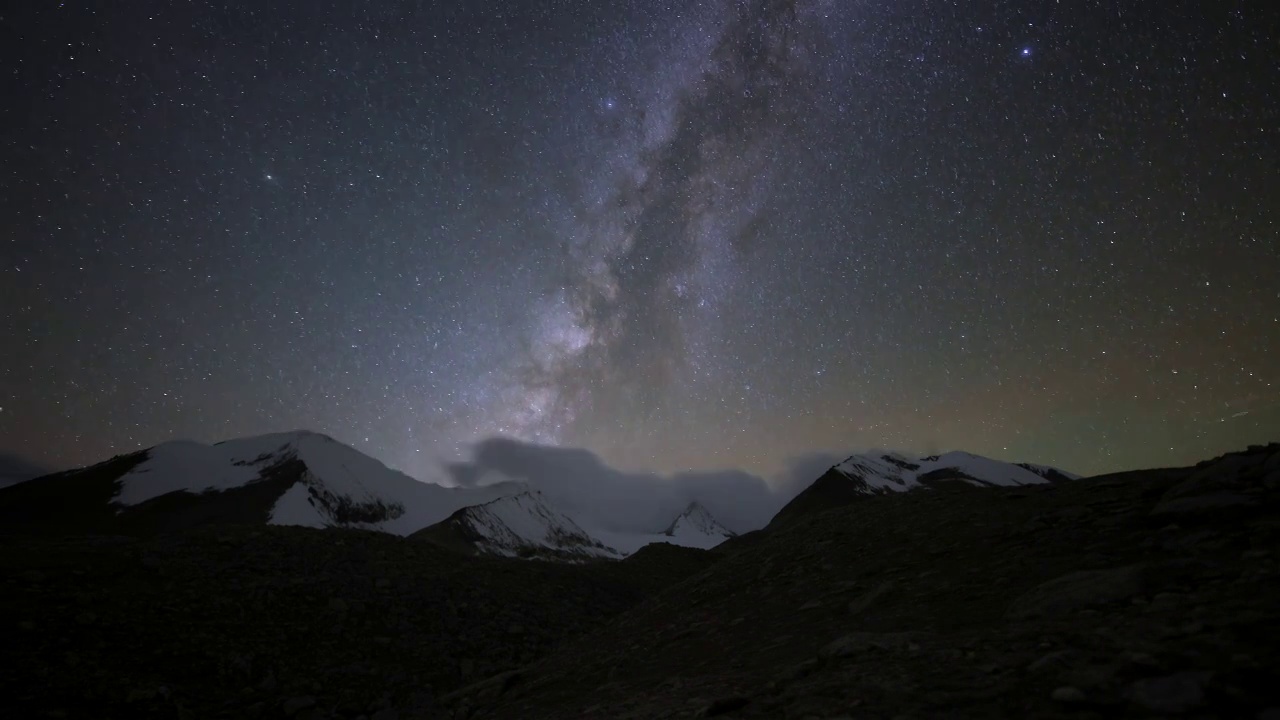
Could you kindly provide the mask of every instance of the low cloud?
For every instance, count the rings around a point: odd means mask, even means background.
[[[763,527],[782,506],[843,456],[819,452],[792,459],[783,474],[769,479],[740,470],[682,472],[667,476],[651,473],[623,471],[609,466],[593,453],[584,449],[539,445],[503,438],[492,438],[476,444],[471,461],[450,464],[447,469],[457,485],[474,486],[504,480],[521,480],[544,493],[566,511],[593,522],[602,529],[625,532],[661,532],[690,502],[701,502],[722,525],[738,533]]]

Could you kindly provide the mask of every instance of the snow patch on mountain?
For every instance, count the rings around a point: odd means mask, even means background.
[[[833,470],[859,483],[862,491],[871,494],[912,490],[930,480],[952,479],[979,486],[1015,486],[1047,483],[1058,477],[1073,479],[1078,476],[1045,466],[1019,465],[959,451],[916,458],[897,453],[869,454],[853,455],[835,466]]]
[[[938,456],[931,456],[921,459],[918,477],[924,477],[933,472],[940,471],[955,471],[967,476],[966,481],[976,485],[1001,486],[1013,486],[1049,483],[1045,476],[1019,465],[959,451],[954,451]]]

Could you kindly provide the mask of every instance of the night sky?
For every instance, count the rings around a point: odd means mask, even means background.
[[[1186,462],[1280,437],[1280,52],[1273,2],[739,0],[178,2],[133,1],[6,4],[0,31],[0,448],[55,467],[80,465],[180,436],[207,441],[304,427],[330,434],[420,478],[490,436],[590,449],[615,467],[657,470],[739,468],[766,475],[805,453],[884,447],[920,451],[959,449],[1090,472]]]

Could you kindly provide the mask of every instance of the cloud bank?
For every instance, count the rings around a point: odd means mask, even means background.
[[[545,494],[564,509],[607,530],[621,532],[659,532],[692,502],[700,502],[723,526],[740,533],[763,527],[786,502],[843,457],[820,452],[793,459],[781,475],[769,479],[739,470],[682,472],[668,476],[643,472],[630,472],[610,467],[599,457],[586,449],[546,446],[505,438],[492,438],[476,444],[471,461],[450,464],[445,467],[457,485],[474,486],[509,480],[524,481]]]

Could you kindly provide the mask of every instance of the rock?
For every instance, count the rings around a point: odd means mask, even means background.
[[[132,704],[132,703],[149,701],[155,698],[157,693],[154,688],[148,687],[141,687],[131,690],[126,698],[126,703]]]
[[[823,658],[845,658],[869,651],[901,651],[918,649],[918,645],[914,642],[915,633],[888,633],[856,632],[844,636],[828,644],[819,650],[819,656]]]
[[[869,608],[877,601],[894,589],[895,585],[893,581],[889,580],[882,583],[856,600],[850,602],[847,608],[850,615],[857,615],[865,611]]]
[[[1037,673],[1052,669],[1058,669],[1066,666],[1071,658],[1075,653],[1069,650],[1062,650],[1049,653],[1034,661],[1026,668],[1030,672]]]
[[[805,611],[815,609],[822,607],[822,603],[817,600],[812,600],[807,602],[799,608],[801,611]]]
[[[314,696],[297,696],[286,699],[281,706],[282,712],[287,716],[293,717],[302,711],[315,706],[317,701]]]
[[[1157,666],[1158,662],[1152,655],[1145,653],[1131,653],[1127,659],[1131,665],[1153,667]]]
[[[1215,492],[1207,494],[1173,498],[1161,501],[1149,514],[1153,517],[1169,517],[1205,514],[1230,508],[1240,508],[1258,504],[1256,499],[1243,494],[1231,492]]]
[[[507,629],[508,634],[513,635],[520,635],[524,634],[525,630],[524,625],[514,623],[509,625]]]
[[[777,677],[775,681],[780,684],[786,684],[807,676],[813,672],[821,663],[815,659],[811,659],[799,663],[783,670]]]
[[[1021,619],[1066,613],[1097,605],[1127,600],[1141,592],[1143,583],[1139,566],[1126,566],[1120,568],[1072,573],[1042,584],[1014,600],[1006,610],[1006,618]]]
[[[371,716],[370,720],[399,720],[399,714],[395,709],[386,708],[376,712]]]
[[[1161,713],[1184,713],[1194,709],[1204,702],[1204,686],[1208,681],[1211,673],[1195,671],[1189,671],[1162,677],[1138,680],[1131,685],[1126,694],[1131,701],[1149,711]]]
[[[700,717],[715,717],[729,713],[742,708],[750,703],[750,698],[739,695],[735,695],[717,699],[704,708],[700,713]]]
[[[476,667],[474,659],[464,658],[459,663],[460,676],[465,680],[473,675]]]
[[[1055,689],[1050,696],[1053,701],[1066,704],[1077,704],[1086,702],[1086,697],[1080,689],[1070,686],[1063,686]]]
[[[349,608],[345,600],[338,598],[331,598],[328,604],[329,609],[334,612],[345,613]]]
[[[90,611],[80,613],[76,617],[76,622],[81,625],[85,625],[85,626],[94,624],[97,620],[97,615]]]
[[[1263,467],[1265,472],[1271,472],[1280,470],[1280,450],[1271,454],[1267,459]]]
[[[1259,712],[1256,717],[1256,720],[1280,720],[1280,706],[1275,707],[1269,707]]]
[[[377,578],[375,581],[375,589],[386,589],[391,587],[391,580],[388,578]]]

